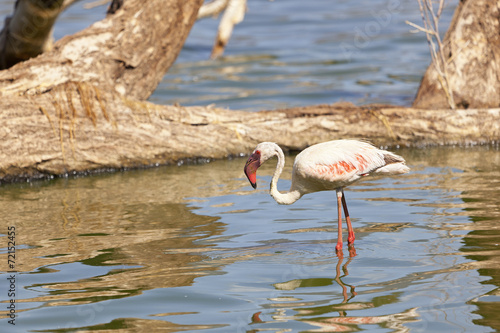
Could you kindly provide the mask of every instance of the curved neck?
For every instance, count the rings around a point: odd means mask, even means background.
[[[277,183],[285,164],[285,157],[280,147],[276,146],[275,152],[278,159],[277,165],[272,179],[270,185],[270,194],[275,200],[279,204],[289,205],[297,201],[302,195],[299,190],[293,188],[293,181],[291,187],[289,191],[284,193],[279,192],[277,188]]]

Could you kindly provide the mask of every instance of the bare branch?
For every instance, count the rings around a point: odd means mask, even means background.
[[[228,4],[229,0],[215,0],[208,3],[205,3],[199,10],[197,19],[200,19],[211,16],[215,16],[219,14],[225,9],[226,9]]]
[[[424,33],[434,35],[435,33],[434,31],[426,29],[412,22],[406,20],[405,23],[415,28],[419,31],[424,32]]]
[[[43,1],[35,1],[19,0],[16,4],[14,12],[12,16],[7,18],[3,29],[0,34],[0,69],[6,69],[21,61],[31,58],[51,49],[53,44],[52,29],[56,19],[63,9],[63,0],[52,1],[49,5]]]
[[[444,8],[444,0],[440,0],[439,4],[438,13],[437,11],[437,16],[439,19],[441,15]]]
[[[407,21],[406,23],[415,28],[425,33],[428,43],[432,59],[432,63],[436,70],[441,87],[444,91],[450,108],[455,109],[456,105],[454,101],[453,91],[447,70],[447,62],[444,55],[443,46],[439,32],[439,19],[444,7],[444,0],[440,0],[436,14],[432,0],[417,0],[421,14],[424,27],[419,26],[413,23]]]
[[[111,0],[98,0],[91,2],[84,5],[84,8],[87,9],[91,9],[96,7],[101,6],[108,4]]]
[[[212,50],[211,57],[213,59],[217,58],[222,55],[227,44],[231,36],[234,26],[239,23],[244,19],[246,8],[246,4],[247,0],[215,0],[203,5],[198,13],[198,19],[217,15],[223,11],[224,12],[219,25],[217,37]]]
[[[219,26],[218,32],[211,56],[212,59],[218,58],[224,51],[226,45],[232,33],[235,24],[239,23],[243,20],[246,8],[246,0],[229,0],[226,10],[224,13]]]

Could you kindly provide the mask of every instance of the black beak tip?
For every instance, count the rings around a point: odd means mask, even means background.
[[[257,187],[257,183],[251,183],[252,186],[255,190]]]

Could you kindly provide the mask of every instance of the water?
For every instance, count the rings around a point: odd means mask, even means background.
[[[415,33],[405,21],[421,24],[421,17],[416,0],[315,0],[311,1],[289,0],[284,1],[250,0],[244,21],[235,27],[224,56],[215,62],[209,60],[219,21],[210,18],[196,22],[178,59],[150,98],[152,102],[163,104],[200,105],[214,104],[221,107],[251,111],[347,101],[359,105],[369,103],[386,103],[407,106],[411,104],[419,85],[421,78],[430,62],[430,55],[424,33]],[[60,16],[54,30],[55,39],[80,30],[104,17],[105,6],[84,9],[91,1],[79,1]],[[457,1],[452,0],[447,3],[440,22],[442,35],[447,29]],[[15,0],[0,0],[0,16],[10,15]]]
[[[412,33],[413,28],[404,22],[422,23],[416,0],[374,0],[348,1],[316,0],[307,2],[294,0],[280,1],[252,0],[248,2],[248,10],[244,21],[236,26],[223,58],[214,62],[208,60],[215,37],[218,21],[207,19],[196,23],[177,62],[171,69],[151,98],[155,102],[179,103],[183,105],[201,105],[214,104],[218,106],[250,111],[346,101],[357,104],[382,103],[410,105],[416,93],[421,79],[430,61],[429,51],[424,33]],[[452,16],[456,1],[450,1],[442,16],[441,25],[444,34]]]
[[[271,161],[259,169],[258,190],[252,190],[243,174],[244,159],[217,161],[206,164],[176,166],[0,186],[0,253],[0,332],[144,331],[191,332],[321,332],[366,330],[376,332],[500,332],[500,255],[499,207],[500,157],[499,147],[439,147],[422,149],[398,149],[413,171],[409,174],[391,178],[370,177],[345,190],[357,238],[354,251],[345,248],[341,257],[336,254],[335,194],[331,191],[307,195],[292,206],[278,206],[266,192],[274,166]],[[345,100],[358,104],[373,102],[409,105],[430,58],[423,36],[410,33],[404,21],[420,22],[419,14],[413,1],[310,1],[251,1],[245,22],[237,26],[223,59],[207,61],[218,22],[209,19],[197,23],[178,61],[150,99],[155,102],[200,105],[215,103],[219,106],[250,111]],[[55,30],[55,38],[79,30],[103,16],[101,8],[83,11],[81,1],[62,16]],[[15,227],[16,257],[8,268],[8,227]],[[16,326],[8,324],[10,299],[16,299]],[[290,184],[290,157],[279,187],[285,190]],[[5,15],[13,7],[13,1],[0,1],[0,14]],[[446,11],[443,26],[450,20],[452,8]],[[8,295],[12,287],[16,298]]]
[[[259,190],[253,191],[242,174],[243,159],[216,161],[205,165],[174,166],[112,174],[20,184],[3,185],[0,193],[2,253],[6,252],[7,226],[16,227],[16,276],[17,308],[16,331],[67,332],[82,330],[141,330],[145,327],[166,331],[247,332],[269,331],[273,332],[338,331],[490,332],[498,329],[500,258],[499,206],[500,152],[496,147],[456,148],[449,147],[420,150],[399,150],[413,170],[410,174],[391,178],[371,177],[345,190],[356,234],[355,253],[345,248],[343,257],[336,256],[335,194],[331,192],[309,194],[290,207],[277,205],[265,190],[274,166],[271,162],[259,169]],[[7,291],[6,272],[0,279],[0,288],[4,298]],[[288,187],[290,170],[287,166],[280,188]],[[6,271],[6,257],[2,255],[2,271]],[[0,327],[8,327],[7,319],[0,319]]]

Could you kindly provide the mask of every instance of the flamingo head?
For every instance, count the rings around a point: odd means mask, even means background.
[[[253,188],[256,189],[257,185],[256,180],[256,172],[259,167],[260,167],[261,163],[261,153],[260,151],[256,149],[251,155],[248,159],[246,163],[244,168],[244,172]]]
[[[278,154],[278,150],[281,151],[277,144],[270,142],[263,142],[257,145],[257,146],[246,162],[244,169],[245,174],[250,182],[254,190],[257,186],[256,181],[256,172],[259,167],[266,161],[270,158]]]

